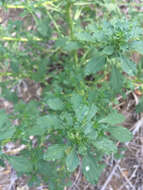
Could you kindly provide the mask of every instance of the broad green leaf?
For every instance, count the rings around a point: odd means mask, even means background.
[[[89,107],[85,105],[81,105],[80,107],[75,110],[76,116],[78,121],[82,122],[82,120],[86,118],[88,114],[89,110]]]
[[[12,166],[17,172],[24,173],[28,173],[32,172],[33,168],[32,161],[30,161],[27,157],[21,156],[11,156],[8,161],[9,161]]]
[[[117,148],[113,142],[114,141],[109,140],[108,138],[102,137],[96,140],[94,144],[97,149],[98,150],[106,154],[116,153],[117,152]]]
[[[111,88],[113,89],[115,93],[119,93],[121,90],[123,83],[123,79],[122,75],[118,69],[114,66],[113,65],[112,69],[110,81]]]
[[[128,75],[133,76],[135,75],[137,70],[136,69],[136,64],[132,61],[126,57],[123,57],[119,60],[121,60],[121,66],[122,70],[128,74]]]
[[[66,123],[66,125],[73,126],[73,118],[71,114],[66,112],[63,112],[60,117],[61,119],[61,121],[62,119],[64,123]],[[67,122],[65,122],[65,121],[66,121]]]
[[[59,118],[55,115],[53,115],[49,114],[49,115],[39,117],[36,122],[36,123],[32,128],[28,130],[28,134],[31,135],[42,135],[50,129],[56,129],[61,128],[61,122]]]
[[[114,51],[114,50],[113,46],[107,46],[103,49],[103,53],[106,55],[112,55]]]
[[[60,159],[64,156],[65,148],[65,146],[63,145],[58,144],[54,145],[51,145],[48,149],[44,154],[44,160],[49,161],[54,161]]]
[[[89,107],[89,111],[87,115],[87,121],[89,121],[95,116],[97,112],[97,108],[95,104],[92,104],[90,108]]]
[[[81,95],[74,93],[73,93],[70,100],[73,108],[74,110],[74,111],[81,105],[83,100]]]
[[[73,41],[67,41],[64,47],[64,50],[71,51],[79,49],[80,47],[78,43]]]
[[[99,55],[98,56],[94,56],[96,57],[90,59],[85,68],[85,75],[95,74],[103,69],[105,64],[106,64],[106,61],[105,56]]]
[[[135,41],[130,43],[130,48],[135,51],[136,51],[141,54],[143,54],[143,41]]]
[[[113,127],[115,126],[111,127],[109,127],[109,131],[113,137],[119,141],[125,143],[123,142],[127,142],[131,141],[132,137],[132,134],[127,128],[120,126]]]
[[[84,127],[84,134],[86,135],[92,132],[93,130],[93,123],[92,122],[88,122]]]
[[[66,163],[67,169],[71,172],[73,172],[78,166],[80,162],[78,157],[76,151],[73,149],[69,154],[66,159]]]
[[[64,105],[63,101],[59,98],[50,98],[52,99],[48,99],[47,103],[49,107],[53,110],[57,111],[58,110],[63,110],[64,106]]]
[[[48,162],[44,160],[40,160],[38,163],[38,171],[41,175],[47,177],[45,178],[49,177],[47,178],[51,178],[55,175],[53,174],[56,173],[56,165],[51,164],[51,162]]]
[[[55,115],[51,114],[47,114],[49,115],[39,117],[37,120],[37,122],[36,122],[38,126],[40,126],[44,128],[53,129],[51,128],[57,129],[61,127],[61,123],[59,118]]]
[[[89,34],[91,33],[83,32],[85,31],[77,33],[76,32],[75,37],[78,39],[76,40],[88,42],[93,42],[93,39],[91,35]]]
[[[71,51],[79,49],[80,47],[79,43],[75,41],[71,41],[67,38],[60,38],[56,41],[55,46],[58,47],[63,48],[65,50],[70,52]]]
[[[103,172],[104,166],[105,165],[97,164],[96,159],[96,158],[90,155],[86,155],[86,157],[85,155],[82,161],[82,170],[85,177],[91,184],[96,184],[98,180],[99,176],[100,177],[102,170]]]
[[[64,38],[58,38],[55,43],[55,47],[62,48],[64,48],[67,40],[69,39],[62,37]]]
[[[87,137],[92,140],[96,140],[98,136],[98,134],[96,130],[95,129],[91,129],[93,130],[87,134]]]
[[[4,111],[0,111],[0,140],[4,140],[8,139],[12,137],[16,130],[16,127],[12,127],[12,125],[8,118],[8,116]]]
[[[115,112],[114,112],[112,113],[111,113],[103,119],[98,122],[101,123],[106,123],[112,125],[118,124],[124,122],[125,118],[125,116],[119,113]]]
[[[10,126],[6,127],[5,125],[6,129],[2,130],[0,130],[0,140],[5,140],[11,138],[14,134],[16,130],[16,127],[8,127]]]

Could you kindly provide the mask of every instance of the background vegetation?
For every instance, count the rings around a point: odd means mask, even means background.
[[[71,186],[71,175],[78,170],[81,171],[90,184],[96,184],[103,170],[106,166],[103,159],[106,155],[120,155],[120,150],[118,150],[116,144],[118,141],[122,143],[132,140],[132,133],[126,128],[122,126],[122,122],[126,119],[123,115],[113,108],[113,104],[118,104],[116,97],[122,95],[125,99],[127,90],[134,90],[137,85],[142,91],[142,83],[143,79],[142,72],[143,66],[142,62],[143,46],[142,12],[136,3],[111,0],[92,1],[84,0],[79,1],[71,0],[40,0],[34,1],[27,0],[23,1],[1,1],[2,11],[5,16],[0,27],[0,75],[1,97],[12,103],[13,107],[8,114],[2,110],[0,113],[0,139],[1,149],[0,156],[2,165],[6,159],[20,176],[24,174],[30,176],[29,185],[38,185],[42,181],[48,184],[49,189],[62,190],[66,186]],[[16,155],[9,155],[4,152],[3,148],[8,142],[12,142],[25,145],[24,149]],[[16,9],[18,14],[16,18],[11,19],[10,14],[12,9]],[[137,65],[135,56],[140,57]],[[128,9],[126,12],[126,5]]]

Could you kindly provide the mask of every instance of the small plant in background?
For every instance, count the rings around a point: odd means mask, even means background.
[[[87,180],[92,184],[96,184],[105,166],[103,159],[104,155],[117,154],[116,142],[129,142],[132,138],[132,134],[121,123],[125,120],[124,116],[113,109],[111,104],[115,99],[118,94],[124,94],[125,90],[133,84],[138,72],[136,65],[130,57],[133,51],[143,54],[142,30],[139,24],[131,19],[120,18],[120,14],[113,18],[103,18],[96,20],[96,13],[94,18],[94,13],[99,4],[86,1],[77,2],[73,0],[61,1],[42,1],[23,1],[20,16],[26,22],[21,22],[9,20],[6,26],[0,28],[1,41],[0,48],[1,54],[0,58],[1,74],[1,79],[0,83],[2,91],[1,96],[9,101],[13,103],[13,109],[9,115],[2,110],[0,114],[1,120],[0,124],[1,164],[5,159],[9,162],[19,175],[25,174],[30,176],[29,185],[38,185],[42,181],[48,184],[49,189],[62,189],[66,186],[71,186],[70,176],[79,168]],[[26,148],[17,155],[11,156],[3,152],[3,147],[9,142],[18,142],[25,145]],[[17,125],[12,124],[14,120],[18,120]],[[4,7],[11,7],[5,3]],[[12,33],[15,37],[10,37]],[[20,6],[19,2],[16,6]]]

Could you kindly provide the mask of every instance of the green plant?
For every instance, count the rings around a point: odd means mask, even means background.
[[[82,1],[78,2],[74,0],[52,1],[46,1],[24,1],[22,5],[24,9],[21,12],[21,17],[30,18],[29,22],[9,21],[6,28],[0,27],[1,42],[0,46],[1,56],[0,54],[1,80],[0,84],[2,89],[1,96],[13,103],[13,110],[10,114],[6,114],[3,110],[0,114],[1,118],[0,125],[1,160],[7,160],[18,173],[19,175],[26,174],[30,176],[30,184],[37,185],[42,180],[48,183],[49,189],[63,189],[65,185],[70,185],[70,175],[79,167],[88,181],[93,184],[97,183],[105,165],[102,160],[103,156],[117,153],[116,141],[127,142],[132,139],[131,133],[121,125],[125,118],[119,113],[112,108],[111,103],[115,101],[117,94],[124,94],[125,89],[131,88],[135,79],[137,72],[136,64],[130,58],[131,53],[136,51],[142,54],[143,52],[142,30],[139,23],[121,16],[120,14],[113,18],[106,17],[99,19],[98,15],[93,17],[96,7],[103,8],[96,2]],[[17,97],[18,93],[13,90],[14,86],[18,86],[19,81],[26,78],[31,79],[39,83],[43,86],[42,96],[37,100],[33,100],[25,102]],[[11,156],[6,154],[2,151],[2,147],[9,141],[16,142],[26,145],[26,149],[22,151],[16,156]],[[26,27],[33,24],[35,28],[29,32]],[[18,126],[13,126],[11,122],[18,119]],[[33,145],[33,137],[37,145]],[[14,38],[10,36],[15,31]],[[11,5],[4,4],[5,8]]]

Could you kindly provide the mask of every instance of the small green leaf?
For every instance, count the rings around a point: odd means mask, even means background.
[[[113,141],[110,140],[104,137],[102,137],[96,140],[94,144],[96,148],[100,151],[101,151],[106,154],[116,153],[117,152],[117,148],[113,142]]]
[[[128,74],[128,75],[133,76],[135,75],[137,70],[136,69],[136,64],[132,61],[126,57],[123,57],[119,60],[121,60],[121,66],[122,70]]]
[[[106,123],[112,125],[118,124],[124,122],[125,118],[125,116],[119,113],[115,112],[114,112],[112,113],[111,113],[103,119],[98,122],[102,123]]]
[[[59,98],[50,98],[52,99],[48,99],[47,103],[51,109],[56,111],[59,110],[63,110],[64,106],[64,105],[63,101]]]
[[[44,154],[44,160],[49,161],[54,161],[60,159],[64,156],[65,146],[63,145],[57,144],[55,145],[51,145],[48,149]]]
[[[103,69],[105,64],[106,64],[106,61],[105,56],[99,55],[98,56],[94,56],[96,57],[90,59],[85,68],[85,75],[95,74]]]
[[[75,150],[73,149],[67,157],[66,159],[66,163],[67,169],[71,172],[73,172],[78,166],[80,162],[79,163],[79,159]]]
[[[91,184],[96,184],[98,180],[99,176],[100,177],[102,170],[103,172],[104,166],[105,165],[97,164],[96,159],[96,158],[91,155],[88,155],[84,156],[84,157],[82,161],[82,170],[85,177]]]
[[[131,141],[132,137],[132,133],[126,128],[121,126],[116,126],[118,127],[111,126],[113,127],[109,127],[109,132],[111,133],[111,137],[112,136],[119,141],[125,143],[123,142],[127,142]]]
[[[119,93],[121,90],[123,83],[123,79],[122,75],[118,69],[114,66],[113,65],[112,69],[110,81],[111,88],[113,89],[115,93]]]
[[[23,156],[11,156],[8,161],[9,161],[12,166],[17,172],[24,173],[30,173],[33,169],[32,161],[31,161],[27,158]]]

